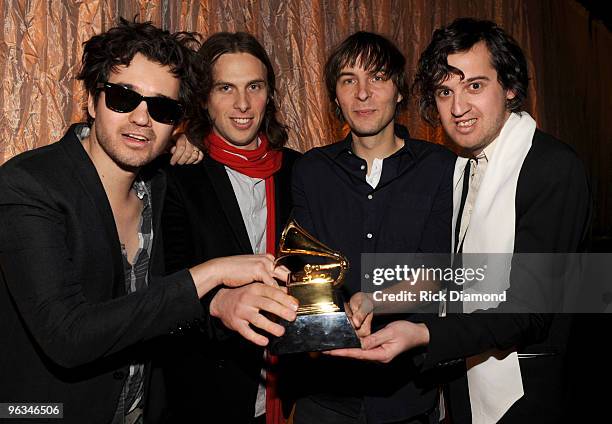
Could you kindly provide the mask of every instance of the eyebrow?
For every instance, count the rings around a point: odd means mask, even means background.
[[[344,76],[355,76],[356,74],[355,72],[347,71],[342,71],[344,72],[340,72],[338,76],[338,79]],[[380,73],[387,75],[387,72],[383,70],[374,70],[370,71],[365,71],[370,75],[376,75]]]
[[[212,86],[225,86],[225,85],[233,87],[237,85],[233,83],[220,80],[221,81],[215,81]],[[257,80],[252,80],[247,82],[246,85],[249,85],[257,83],[261,83],[266,84],[266,80],[262,79],[255,79]]]
[[[480,80],[490,81],[490,78],[486,76],[482,75],[481,76],[477,76],[471,77],[461,81],[461,84],[471,83],[472,82]],[[444,84],[440,84],[435,87],[436,90],[441,89],[450,89],[450,87]]]
[[[490,81],[490,78],[486,76],[475,76],[466,79],[462,82],[467,83],[469,83],[478,80],[483,80]]]
[[[136,92],[144,97],[160,97],[175,100],[168,96],[161,93],[153,93],[153,96],[145,96],[137,90],[139,89],[132,84],[119,82],[114,82],[114,84],[120,85],[126,88]]]

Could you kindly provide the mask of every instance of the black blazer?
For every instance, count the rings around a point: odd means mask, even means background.
[[[169,402],[175,422],[224,422],[241,423],[253,419],[258,385],[263,364],[263,349],[245,340],[237,334],[226,329],[216,318],[206,326],[215,337],[210,338],[195,328],[182,337],[173,337],[168,342],[167,348],[168,352],[164,367]],[[207,156],[200,164],[173,168],[170,172],[163,217],[166,263],[168,271],[189,267],[209,259],[224,256],[253,253],[236,197],[224,166]],[[289,149],[283,149],[283,160],[281,169],[274,175],[277,241],[288,219],[291,209],[290,186],[292,166],[299,153]],[[205,306],[211,300],[212,294],[203,300]]]
[[[120,245],[111,208],[96,170],[75,134],[73,126],[59,142],[20,155],[6,163],[0,170],[0,266],[2,273],[0,288],[0,402],[60,402],[64,404],[64,423],[108,423],[113,417],[119,396],[128,373],[130,360],[138,359],[146,362],[145,342],[176,328],[178,322],[190,322],[201,316],[202,311],[191,276],[184,270],[163,278],[150,277],[148,289],[126,296]],[[154,172],[150,175],[153,192],[152,200],[155,237],[153,256],[160,255],[158,233],[164,187],[164,175]],[[145,391],[151,393],[150,381],[147,377]],[[158,418],[147,416],[149,423]]]
[[[495,348],[503,350],[518,347],[520,353],[545,353],[550,355],[520,360],[521,371],[525,395],[511,407],[501,421],[505,423],[555,423],[564,421],[567,364],[565,356],[570,327],[570,317],[565,315],[532,314],[474,314],[450,316],[428,322],[430,337],[425,368],[447,368],[447,378],[452,378],[445,398],[450,407],[453,423],[471,423],[468,387],[463,358]],[[515,253],[559,253],[584,251],[587,240],[591,215],[591,199],[590,190],[583,164],[569,146],[536,129],[531,148],[526,157],[519,175],[515,205],[516,210]],[[524,284],[524,279],[514,272],[514,263],[510,285]],[[548,287],[547,295],[553,294],[558,288]],[[536,290],[525,290],[521,292],[536,294]]]

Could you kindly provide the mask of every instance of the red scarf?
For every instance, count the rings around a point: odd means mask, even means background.
[[[253,178],[260,178],[265,179],[267,216],[266,229],[266,252],[274,255],[276,247],[275,234],[276,230],[275,209],[275,192],[273,175],[280,169],[282,162],[282,152],[270,149],[268,139],[263,133],[259,133],[260,145],[254,150],[248,150],[240,149],[228,143],[212,131],[206,140],[210,157],[220,163],[236,171]],[[284,424],[285,420],[282,411],[282,404],[276,393],[276,374],[273,369],[278,361],[277,357],[267,353],[266,392],[266,424]]]

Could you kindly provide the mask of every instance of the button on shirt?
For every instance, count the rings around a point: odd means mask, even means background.
[[[452,183],[455,155],[443,147],[427,142],[411,139],[405,127],[395,126],[396,135],[404,140],[404,146],[390,156],[380,161],[380,167],[373,164],[370,176],[366,176],[367,162],[352,152],[352,140],[350,135],[343,141],[327,146],[313,149],[307,153],[296,163],[293,174],[294,218],[308,231],[328,246],[345,254],[349,260],[350,268],[345,281],[346,296],[361,290],[361,253],[387,253],[435,252],[444,253],[450,252],[452,208]],[[380,168],[380,177],[375,173]]]

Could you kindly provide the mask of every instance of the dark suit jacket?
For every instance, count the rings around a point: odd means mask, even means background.
[[[564,417],[566,363],[565,355],[570,323],[568,316],[533,313],[504,315],[496,314],[475,314],[450,316],[429,322],[430,340],[425,368],[446,367],[449,376],[456,376],[450,383],[446,399],[450,406],[453,423],[471,423],[471,417],[464,358],[494,348],[503,350],[518,347],[520,353],[545,353],[550,355],[520,360],[521,371],[525,395],[517,401],[501,421],[508,423],[551,423],[562,422]],[[591,212],[590,190],[583,165],[571,148],[537,129],[531,147],[526,157],[519,175],[515,205],[516,210],[515,253],[553,253],[576,252],[584,250],[588,234]],[[518,274],[513,263],[510,286],[525,284],[525,275]],[[553,295],[559,287],[545,287],[544,295]],[[537,290],[524,289],[520,292],[536,295]]]
[[[144,342],[173,330],[179,322],[191,321],[201,316],[202,311],[191,276],[184,270],[163,278],[150,278],[148,289],[126,296],[120,245],[110,205],[96,170],[75,134],[73,126],[59,142],[20,155],[6,163],[0,170],[0,265],[2,276],[0,287],[0,402],[63,402],[65,423],[109,423],[116,409],[117,402],[128,372],[129,361],[138,358],[145,362]],[[152,177],[155,238],[154,255],[159,255],[158,232],[164,186],[163,175],[155,173]],[[145,392],[152,390],[145,385]]]
[[[263,362],[263,349],[227,330],[218,320],[214,319],[206,326],[216,337],[208,338],[195,328],[184,336],[172,338],[168,343],[168,355],[164,368],[170,405],[176,422],[223,422],[242,423],[253,418],[257,391]],[[200,164],[171,169],[163,218],[167,270],[172,271],[197,264],[216,257],[253,253],[236,197],[224,166],[207,156]],[[289,215],[291,208],[290,183],[293,164],[299,153],[289,149],[283,149],[283,161],[281,169],[274,175],[277,241]],[[205,304],[210,301],[212,294],[203,300]]]

